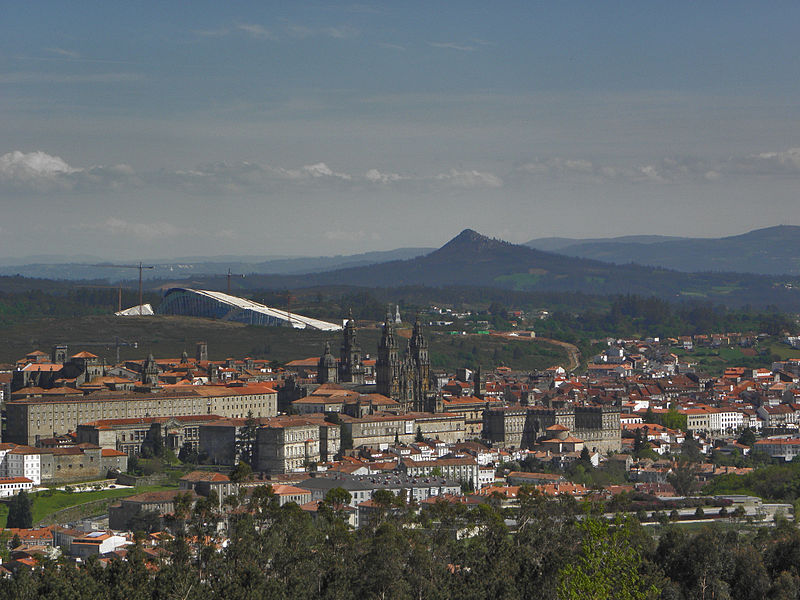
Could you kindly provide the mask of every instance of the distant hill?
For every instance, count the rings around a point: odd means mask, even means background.
[[[575,246],[596,243],[600,244],[609,243],[632,243],[649,244],[667,241],[674,241],[688,239],[680,237],[655,235],[632,235],[610,238],[588,238],[584,239],[576,238],[552,237],[540,238],[534,239],[524,244],[535,249],[551,252],[557,252],[567,254],[564,250]]]
[[[440,248],[428,254],[411,259],[295,276],[255,275],[238,284],[250,289],[295,289],[314,286],[349,285],[369,287],[426,286],[481,286],[530,291],[578,291],[590,294],[611,294],[630,293],[676,299],[685,298],[700,298],[730,305],[752,304],[756,306],[775,304],[787,310],[800,310],[800,282],[765,276],[730,273],[682,273],[677,271],[638,265],[619,265],[547,252],[486,237],[468,228]],[[194,283],[219,287],[222,283],[222,278],[200,279]]]
[[[621,265],[631,263],[663,267],[685,272],[710,271],[745,272],[749,273],[779,275],[784,274],[795,276],[800,275],[800,227],[784,225],[755,230],[741,235],[710,239],[700,238],[672,238],[660,236],[629,236],[618,238],[579,240],[571,240],[567,238],[545,238],[532,240],[525,245],[537,249],[555,251],[569,256],[594,259]]]
[[[366,265],[411,258],[430,252],[433,248],[401,248],[387,251],[377,251],[353,255],[341,255],[325,257],[282,257],[264,260],[253,257],[188,257],[147,261],[144,263],[155,267],[142,272],[145,279],[185,278],[210,275],[221,275],[229,271],[242,274],[294,274],[320,272],[340,268]],[[0,264],[0,276],[22,275],[26,277],[68,280],[82,280],[103,279],[111,281],[122,281],[134,279],[139,274],[131,270],[96,266],[103,260],[97,259],[91,262],[60,262],[51,257],[43,257],[50,260],[26,264]]]

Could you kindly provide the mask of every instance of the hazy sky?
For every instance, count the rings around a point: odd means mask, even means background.
[[[593,237],[646,233],[703,236],[727,235],[776,224],[799,224],[800,172],[800,2],[431,2],[358,3],[298,2],[5,2],[0,15],[0,256],[91,253],[111,258],[231,254],[324,255],[400,247],[439,245],[466,227],[516,242],[544,236]]]

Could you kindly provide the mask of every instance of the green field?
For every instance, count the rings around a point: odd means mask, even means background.
[[[739,366],[751,368],[769,368],[774,359],[800,358],[800,350],[795,350],[773,338],[769,341],[761,344],[755,348],[755,355],[751,356],[745,353],[742,348],[737,345],[716,348],[704,347],[697,347],[691,351],[687,351],[681,348],[672,348],[671,351],[685,360],[696,362],[703,371],[712,375],[721,375],[725,368]]]
[[[32,512],[34,525],[57,511],[98,500],[121,498],[141,493],[172,489],[176,489],[176,486],[147,486],[138,488],[122,488],[83,492],[68,492],[57,490],[38,492],[30,495],[33,500]],[[0,506],[0,527],[5,527],[8,513],[8,505],[3,502]]]
[[[36,348],[48,353],[54,344],[68,344],[71,351],[87,350],[112,363],[116,360],[114,345],[86,345],[79,342],[113,342],[115,336],[138,343],[138,348],[120,347],[121,359],[143,359],[150,351],[157,357],[178,357],[185,350],[193,357],[197,341],[207,341],[210,360],[222,360],[228,357],[244,358],[248,356],[283,362],[320,355],[326,341],[330,341],[333,352],[337,355],[342,333],[251,326],[235,323],[187,317],[163,316],[122,318],[111,316],[87,316],[70,319],[38,319],[0,330],[4,343],[0,349],[0,362],[11,363]],[[485,336],[450,336],[443,332],[429,331],[428,336],[432,362],[435,367],[452,369],[463,366],[473,367],[479,364],[490,367],[502,364],[517,369],[533,369],[568,363],[566,354],[560,347],[536,340],[509,341]],[[376,324],[358,329],[357,338],[365,354],[375,357],[381,330]]]

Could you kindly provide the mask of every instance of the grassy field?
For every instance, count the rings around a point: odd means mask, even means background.
[[[193,357],[196,341],[208,341],[209,359],[220,360],[230,357],[243,358],[247,356],[270,359],[283,363],[296,359],[321,355],[325,341],[330,341],[335,355],[341,342],[341,334],[280,328],[248,326],[242,324],[187,317],[164,316],[120,318],[112,316],[88,316],[72,319],[38,319],[0,330],[4,342],[0,348],[0,362],[11,363],[36,348],[48,353],[54,344],[68,344],[71,351],[87,350],[113,363],[115,359],[114,336],[139,344],[138,348],[120,347],[121,359],[142,359],[151,351],[156,357],[178,357],[185,350]],[[533,369],[568,363],[564,349],[544,342],[526,340],[514,341],[492,339],[487,336],[451,336],[443,332],[429,331],[428,336],[432,362],[435,367],[450,368],[481,365],[488,367],[503,364],[516,369]],[[375,325],[358,329],[358,340],[364,353],[375,357],[381,330]],[[112,342],[107,345],[86,345],[87,342]]]
[[[176,486],[148,486],[137,488],[122,488],[83,492],[68,492],[56,490],[39,492],[30,495],[33,500],[32,510],[34,523],[38,523],[53,513],[63,509],[98,500],[121,498],[141,493],[172,489],[176,489]],[[3,502],[0,506],[0,527],[5,527],[8,513],[8,505]]]
[[[752,349],[743,349],[737,345],[715,348],[697,347],[691,351],[687,351],[681,348],[674,348],[670,350],[684,359],[696,362],[704,372],[714,375],[720,375],[726,367],[743,366],[751,368],[764,367],[769,369],[775,356],[781,359],[800,358],[800,350],[796,350],[772,338],[771,340],[760,344],[758,348]]]

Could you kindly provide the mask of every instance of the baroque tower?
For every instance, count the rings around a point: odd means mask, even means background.
[[[347,322],[344,329],[344,338],[340,353],[340,372],[339,381],[342,382],[364,384],[364,369],[362,361],[362,354],[361,349],[356,340],[356,332],[355,323],[351,311]]]
[[[391,313],[388,309],[383,329],[382,336],[379,344],[376,362],[376,381],[378,393],[396,400],[400,399],[400,375],[401,365],[393,319]]]
[[[332,355],[330,348],[330,343],[326,341],[324,353],[320,358],[318,364],[317,382],[320,384],[329,383],[338,383],[338,367],[335,359]]]
[[[428,350],[428,343],[422,332],[419,316],[417,316],[409,343],[408,350],[410,361],[413,366],[413,410],[418,411],[426,410],[427,405],[426,401],[430,390],[430,362]]]
[[[142,384],[145,386],[154,387],[158,387],[158,376],[159,370],[152,353],[150,353],[144,363],[142,373]]]

